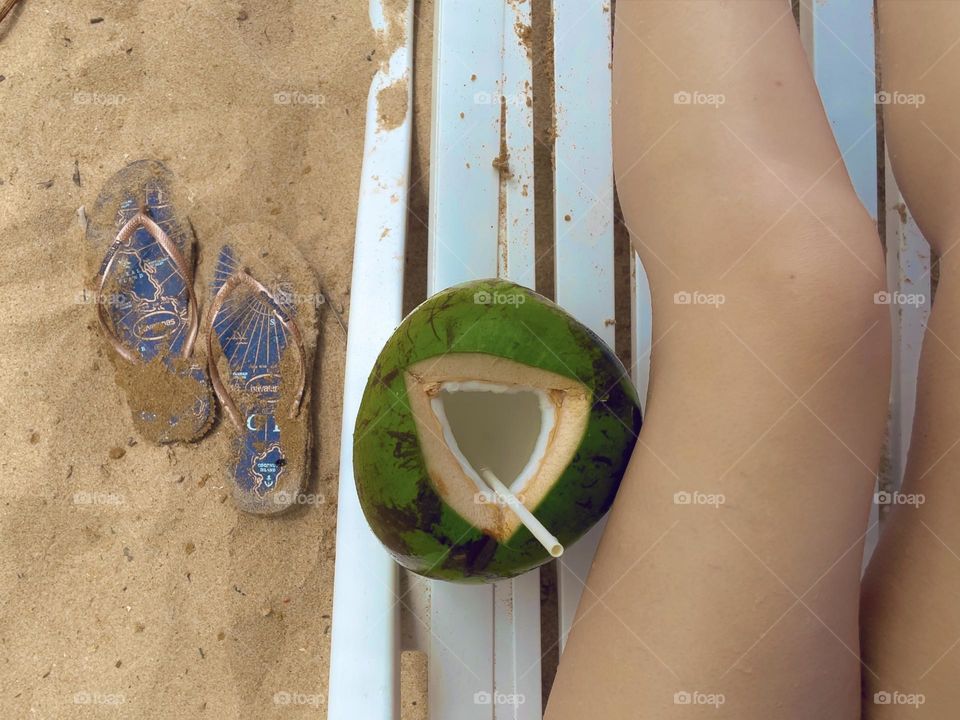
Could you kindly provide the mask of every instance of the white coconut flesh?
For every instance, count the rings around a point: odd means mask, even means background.
[[[555,485],[573,458],[589,420],[591,394],[583,384],[553,373],[492,355],[456,353],[414,364],[406,371],[406,385],[425,463],[433,484],[444,501],[471,524],[500,541],[508,539],[522,524],[510,504],[497,496],[480,474],[485,468],[492,472],[528,510],[533,510]]]

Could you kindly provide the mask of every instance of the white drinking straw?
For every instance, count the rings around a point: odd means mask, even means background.
[[[522,523],[544,547],[552,557],[559,558],[563,553],[564,549],[556,537],[547,530],[544,526],[520,501],[512,491],[503,484],[488,467],[480,467],[478,473],[497,495],[502,503],[508,507],[515,513]]]

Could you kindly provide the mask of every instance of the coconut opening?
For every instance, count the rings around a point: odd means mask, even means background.
[[[592,393],[579,382],[551,372],[498,357],[472,353],[451,353],[410,365],[405,374],[407,396],[416,425],[419,444],[434,487],[446,503],[464,519],[501,542],[509,538],[522,524],[518,514],[535,510],[565,472],[579,446],[589,421]],[[484,476],[497,478],[512,499],[494,490]]]
[[[536,473],[548,444],[555,419],[554,409],[545,392],[535,388],[512,387],[476,381],[442,383],[438,393],[430,403],[444,431],[445,440],[465,473],[475,482],[477,489],[491,500],[496,496],[479,474],[483,468],[488,468],[515,494],[520,495],[530,478]]]

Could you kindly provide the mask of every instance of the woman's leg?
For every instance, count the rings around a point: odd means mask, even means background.
[[[892,103],[885,107],[885,130],[897,181],[920,228],[940,258],[941,277],[922,352],[914,430],[902,499],[916,502],[895,506],[864,581],[862,605],[863,656],[873,673],[866,675],[864,718],[906,718],[904,704],[920,705],[910,718],[956,718],[960,701],[960,526],[960,271],[960,253],[955,248],[960,238],[960,92],[955,85],[960,69],[960,4],[954,2],[880,1],[880,42],[884,84]]]
[[[862,547],[887,411],[889,336],[887,308],[874,304],[874,293],[883,287],[882,253],[873,224],[854,194],[820,103],[786,0],[706,2],[617,2],[614,73],[616,174],[623,211],[651,281],[656,339],[647,419],[594,564],[550,700],[548,720],[712,717],[742,720],[852,720],[859,717],[858,600]]]

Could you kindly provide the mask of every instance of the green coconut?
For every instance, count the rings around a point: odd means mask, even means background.
[[[382,350],[365,388],[354,433],[354,471],[360,502],[372,530],[401,565],[423,576],[461,582],[491,581],[515,576],[551,560],[550,553],[520,520],[513,507],[491,489],[484,473],[493,473],[563,546],[569,546],[599,521],[612,504],[641,426],[640,406],[627,372],[607,345],[591,331],[542,295],[505,280],[482,280],[456,286],[434,295],[405,318]]]

